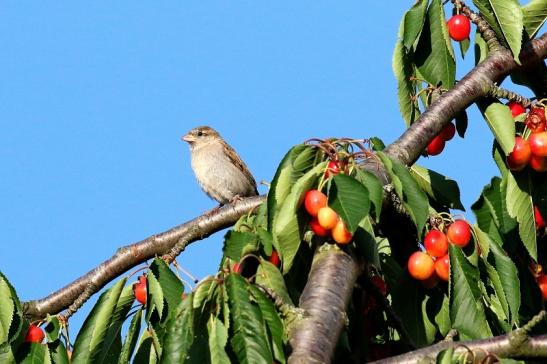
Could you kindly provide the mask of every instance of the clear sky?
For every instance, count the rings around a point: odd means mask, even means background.
[[[377,136],[390,143],[405,129],[396,101],[396,83],[391,68],[391,58],[400,18],[413,1],[275,1],[212,1],[22,2],[3,2],[0,18],[0,77],[0,163],[2,171],[0,181],[0,270],[11,280],[23,300],[40,298],[72,281],[112,255],[117,248],[184,222],[217,205],[200,190],[191,171],[188,146],[179,139],[192,127],[205,124],[215,127],[240,154],[258,180],[270,181],[282,156],[293,145],[312,137],[345,136],[360,138]],[[468,208],[497,169],[490,159],[491,133],[475,108],[470,114],[467,138],[450,141],[442,155],[418,162],[459,180],[467,218],[474,219]],[[179,259],[180,264],[199,278],[215,272],[221,255],[223,232],[193,245]],[[73,330],[77,329],[90,308],[89,302],[72,320]],[[459,76],[471,67],[472,51],[463,63],[459,60]]]

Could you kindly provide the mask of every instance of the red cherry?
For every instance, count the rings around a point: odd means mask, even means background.
[[[146,283],[147,281],[145,276],[140,276],[139,278],[139,282],[134,284],[133,287],[134,296],[137,301],[143,305],[145,305],[147,300],[147,290]]]
[[[471,232],[469,224],[463,220],[457,220],[450,225],[447,231],[447,237],[450,243],[463,248],[470,242],[471,236]]]
[[[448,241],[446,235],[442,232],[438,230],[431,230],[425,235],[424,240],[424,245],[427,251],[431,256],[436,257],[442,257],[447,253],[448,249]]]
[[[435,266],[435,270],[440,279],[447,281],[449,280],[449,271],[450,273],[449,264],[449,255],[447,254],[436,260],[434,266]]]
[[[547,131],[541,131],[543,132],[532,133],[528,139],[530,146],[531,152],[534,156],[541,157],[547,157]]]
[[[344,162],[336,160],[332,160],[328,162],[327,169],[325,172],[325,178],[329,178],[331,175],[335,175],[340,173],[344,166]]]
[[[510,170],[516,171],[521,170],[527,165],[530,159],[531,153],[529,142],[521,137],[516,135],[515,140],[515,144],[513,149],[511,153],[507,157],[507,162]]]
[[[456,41],[462,41],[469,38],[471,28],[469,19],[463,15],[459,14],[453,16],[448,20],[447,25],[450,37]]]
[[[454,136],[456,131],[455,125],[453,123],[449,123],[443,128],[440,134],[442,139],[443,138],[446,142],[447,141],[451,140]]]
[[[538,107],[535,108],[533,107],[526,117],[525,122],[527,128],[531,130],[532,133],[537,133],[545,131],[547,123],[545,113],[545,109]]]
[[[314,218],[309,222],[311,230],[316,234],[314,235],[316,235],[320,237],[328,237],[330,234],[330,230],[323,228],[319,223],[317,219],[318,218]]]
[[[280,263],[280,259],[278,254],[276,250],[274,249],[273,248],[271,256],[269,258],[269,262],[278,267],[279,267]]]
[[[43,330],[39,327],[35,325],[30,325],[28,329],[24,340],[25,342],[36,343],[41,343],[45,337]]]
[[[547,170],[547,157],[538,157],[534,155],[531,155],[530,159],[529,164],[531,168],[538,172],[546,172]]]
[[[445,146],[445,141],[441,135],[439,134],[432,139],[428,145],[426,149],[427,154],[432,156],[440,154],[443,150]]]
[[[407,266],[409,272],[411,276],[418,280],[422,281],[430,278],[434,271],[434,262],[432,257],[425,252],[417,251],[409,257]]]
[[[376,275],[370,278],[370,280],[378,289],[382,294],[384,296],[388,295],[387,294],[387,287],[385,282],[380,276]]]
[[[547,276],[543,275],[542,275],[537,279],[537,283],[542,294],[543,300],[546,301],[547,301]]]
[[[327,205],[327,196],[318,190],[310,190],[305,194],[304,205],[305,203],[305,208],[309,215],[313,217],[317,216],[319,209]]]
[[[545,228],[545,221],[542,216],[537,206],[534,206],[534,213],[536,228],[537,230],[541,230]]]
[[[237,274],[241,274],[242,268],[242,264],[241,266],[240,262],[236,262],[232,267],[232,272]]]
[[[507,105],[510,109],[513,117],[514,118],[519,115],[525,113],[526,110],[525,109],[521,104],[513,101],[512,101],[507,104]]]

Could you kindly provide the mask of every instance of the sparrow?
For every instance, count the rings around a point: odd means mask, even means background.
[[[227,203],[232,202],[240,198],[254,196],[258,195],[256,182],[248,168],[235,151],[220,135],[217,131],[210,127],[206,126],[199,126],[189,131],[189,132],[181,138],[189,144],[191,155],[191,166],[198,182],[204,192],[210,197],[220,203],[221,206]]]

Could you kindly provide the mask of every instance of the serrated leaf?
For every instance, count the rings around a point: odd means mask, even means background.
[[[497,20],[491,5],[490,0],[473,0],[473,3],[476,5],[480,12],[480,15],[487,21],[490,26],[495,32],[500,40],[502,40],[502,43],[506,44],[503,33]],[[477,36],[481,32],[476,32]]]
[[[285,363],[285,358],[283,342],[284,332],[283,327],[283,323],[280,318],[273,303],[264,295],[264,293],[254,286],[249,286],[251,294],[256,301],[260,309],[262,316],[267,327],[271,343],[271,347],[276,361],[282,364]]]
[[[397,81],[397,93],[399,108],[407,127],[409,126],[419,117],[420,113],[418,105],[415,99],[416,91],[415,82],[410,80],[414,74],[411,60],[401,40],[398,40],[395,47],[392,59],[392,68]]]
[[[384,193],[382,184],[376,175],[368,171],[357,168],[355,171],[355,178],[367,188],[370,201],[374,207],[374,216],[377,221],[380,216],[382,210]]]
[[[480,32],[476,32],[475,35],[475,44],[474,48],[475,58],[475,65],[477,65],[486,59],[487,55],[488,55],[489,51],[487,44],[480,34]]]
[[[415,44],[422,31],[423,26],[425,21],[425,17],[428,3],[428,0],[418,0],[405,14],[403,18],[403,23],[401,29],[402,34],[399,35],[403,38],[403,43],[406,49],[411,49]]]
[[[269,346],[261,313],[257,306],[251,303],[248,290],[247,292],[248,283],[240,276],[236,274],[229,274],[225,280],[229,301],[232,322],[233,332],[230,342],[234,353],[240,363],[271,363],[273,359]]]
[[[154,364],[158,362],[158,355],[155,350],[154,341],[151,331],[145,330],[142,335],[134,358],[133,360],[133,364]]]
[[[288,196],[295,182],[307,172],[317,162],[318,154],[317,150],[308,145],[301,145],[293,146],[284,157],[277,169],[276,173],[272,181],[268,195],[267,201],[268,211],[268,227],[273,226],[273,222],[279,212],[280,206]]]
[[[430,5],[427,14],[427,19],[424,25],[424,29],[419,41],[414,59],[416,65],[420,73],[428,83],[435,85],[442,84],[443,88],[450,89],[453,87],[455,80],[455,61],[451,51],[447,48],[447,43],[443,35],[445,24],[444,11],[442,5],[441,0],[433,0]]]
[[[273,243],[281,259],[283,266],[283,272],[287,272],[291,267],[295,256],[299,248],[302,238],[304,226],[304,221],[308,218],[300,208],[304,196],[304,192],[312,188],[319,178],[324,172],[327,163],[323,162],[318,164],[297,180],[293,185],[289,194],[280,207],[278,214],[273,223],[272,228]]]
[[[246,232],[230,230],[225,234],[225,241],[223,249],[225,256],[235,261],[239,261],[244,254],[249,251],[254,251],[257,249],[258,245],[257,245],[259,237],[253,233],[249,232]]]
[[[51,342],[48,342],[47,345],[49,351],[52,364],[69,364],[70,362],[66,348],[62,342],[58,339]]]
[[[479,107],[487,123],[505,154],[508,155],[513,149],[515,142],[515,124],[511,113],[508,107],[498,102],[492,102],[488,104],[479,103]]]
[[[393,186],[395,191],[412,220],[416,226],[418,234],[421,235],[429,212],[429,207],[427,197],[425,193],[410,174],[406,166],[395,160],[390,159],[387,155],[381,152],[376,153],[382,161],[387,171],[390,175]]]
[[[329,193],[329,206],[336,211],[345,224],[349,232],[354,233],[357,228],[360,221],[368,214],[370,206],[370,202],[367,189],[359,182],[355,178],[342,174],[334,175]]]
[[[507,208],[509,215],[517,220],[519,227],[519,235],[524,245],[532,258],[537,261],[537,255],[536,232],[531,193],[532,189],[531,180],[528,173],[520,173],[516,175],[509,173],[504,176],[507,181]]]
[[[360,222],[359,227],[356,231],[353,237],[353,240],[360,255],[366,262],[375,266],[376,267],[380,267],[380,261],[379,257],[378,246],[371,221],[371,217],[367,216]]]
[[[52,316],[48,314],[46,318],[45,335],[46,333],[47,341],[53,342],[59,338],[59,333],[61,326],[59,320],[57,316]]]
[[[134,314],[127,332],[118,360],[118,364],[128,364],[134,352],[140,330],[142,317],[142,306]]]
[[[227,328],[223,325],[222,321],[219,320],[214,316],[212,314],[207,324],[208,332],[208,339],[210,354],[210,360],[212,364],[230,364],[230,360],[225,350],[226,344],[227,344],[228,332]]]
[[[446,336],[451,328],[450,315],[450,308],[448,295],[444,294],[442,302],[441,307],[435,316],[435,322],[439,329],[439,331],[442,336]]]
[[[421,188],[429,197],[445,206],[454,209],[465,210],[460,200],[460,192],[456,181],[453,180],[434,171],[421,167],[417,165],[413,165],[410,170],[412,176]]]
[[[513,54],[515,60],[519,63],[519,55],[522,43],[523,19],[523,14],[521,6],[517,0],[490,0],[490,4],[504,37],[508,44]]]
[[[154,309],[158,314],[160,319],[163,317],[164,299],[163,291],[159,282],[155,276],[153,272],[149,271],[147,275],[147,295],[148,297],[147,301],[148,305],[147,315],[149,319]]]
[[[181,301],[181,297],[184,291],[184,287],[178,276],[172,271],[164,260],[156,257],[149,268],[159,283],[160,284],[164,300],[164,304],[166,303],[168,307],[164,307],[164,313],[170,314],[174,314],[178,305]]]
[[[524,28],[527,34],[530,39],[534,38],[538,31],[540,29],[547,19],[547,0],[532,0],[522,7],[523,15],[523,22]]]
[[[444,8],[441,1],[440,4],[440,8],[435,12],[439,17],[438,22],[442,25],[440,26],[441,32],[441,33],[445,42],[445,43],[446,48],[455,63],[456,59],[453,48],[451,39],[449,35],[448,28],[446,21],[447,18],[444,11]],[[461,44],[463,42],[459,42],[461,46]]]
[[[458,42],[459,44],[460,53],[463,59],[465,58],[465,54],[466,54],[470,46],[470,42],[469,38],[467,38],[462,41]]]
[[[0,345],[0,363],[11,364],[16,364],[15,354],[13,351],[12,347],[9,342],[5,342],[1,344]]]
[[[10,329],[15,312],[15,305],[13,299],[11,290],[9,285],[7,281],[4,276],[0,276],[0,343],[8,342],[9,337]]]
[[[282,275],[278,268],[273,264],[265,260],[261,260],[256,275],[256,283],[270,289],[276,293],[283,301],[285,303],[289,305],[293,305],[292,301],[289,295]]]
[[[480,290],[477,283],[479,279],[478,269],[471,265],[460,248],[450,244],[449,248],[450,264],[450,281],[449,286],[450,308],[450,316],[453,328],[457,330],[462,340],[483,338],[493,336],[488,324],[486,318]]]
[[[210,301],[213,297],[214,292],[218,285],[218,283],[215,279],[211,278],[206,278],[195,288],[193,298],[193,303],[192,307],[195,309],[200,308],[204,306],[204,302]]]
[[[193,292],[185,299],[184,299],[178,307],[175,316],[169,320],[167,327],[167,331],[163,341],[164,346],[160,363],[164,364],[179,363],[185,363],[189,349],[194,342],[195,335],[194,324],[194,311],[192,307],[193,297]]]
[[[38,343],[31,343],[24,347],[22,352],[18,352],[17,357],[17,363],[22,364],[51,364],[49,349],[46,345],[42,345]]]
[[[75,341],[72,362],[76,364],[83,363],[96,362],[97,358],[104,354],[102,347],[114,314],[127,279],[123,278],[112,287],[102,294],[86,319]]]

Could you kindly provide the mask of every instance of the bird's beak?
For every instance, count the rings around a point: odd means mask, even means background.
[[[181,139],[181,140],[185,141],[190,144],[195,141],[195,137],[194,136],[190,134],[188,134],[184,135]]]

